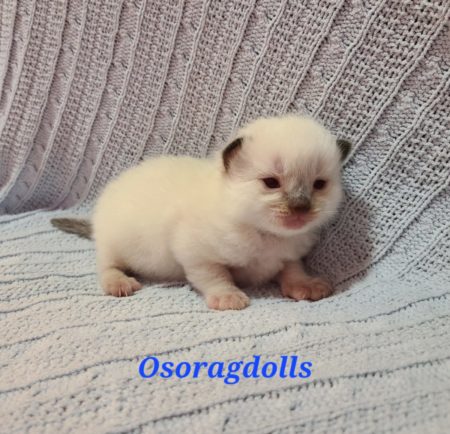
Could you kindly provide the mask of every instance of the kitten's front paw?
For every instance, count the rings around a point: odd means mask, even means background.
[[[329,296],[332,292],[332,289],[329,283],[324,280],[320,278],[315,278],[311,277],[304,280],[286,283],[283,284],[281,289],[283,295],[291,298],[297,301],[302,300],[307,300],[316,301]]]
[[[105,293],[118,297],[131,296],[136,291],[142,288],[142,286],[135,278],[124,275],[120,276],[115,275],[104,279],[103,286]]]
[[[208,307],[212,309],[219,310],[240,310],[246,308],[250,303],[250,299],[244,292],[240,291],[229,291],[221,294],[209,295],[206,298],[206,302]]]

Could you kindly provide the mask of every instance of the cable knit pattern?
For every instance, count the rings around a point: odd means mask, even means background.
[[[228,0],[78,0],[1,0],[0,5],[0,193],[0,232],[0,432],[142,432],[369,433],[374,432],[445,433],[450,425],[450,187],[450,5],[448,0],[397,1],[391,0]],[[338,218],[321,235],[321,240],[308,259],[309,267],[331,279],[339,293],[317,303],[283,300],[272,286],[251,290],[252,306],[241,312],[210,312],[196,294],[185,284],[147,286],[133,297],[119,299],[103,296],[96,280],[93,243],[55,231],[48,220],[57,215],[86,215],[107,180],[146,157],[167,153],[206,156],[224,145],[238,126],[258,116],[289,112],[313,114],[338,135],[352,141],[355,149],[344,170],[346,197]],[[174,362],[250,360],[255,353],[270,361],[291,353],[313,362],[312,376],[307,379],[243,379],[236,385],[225,385],[220,379],[200,378],[142,380],[138,374],[138,362],[149,353]]]

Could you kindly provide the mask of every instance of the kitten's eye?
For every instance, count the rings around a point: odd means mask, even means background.
[[[263,183],[265,184],[267,188],[273,189],[278,188],[280,187],[280,183],[277,178],[271,177],[266,178],[262,179]]]
[[[313,188],[317,190],[321,190],[321,189],[325,188],[325,187],[327,183],[326,181],[321,179],[316,179],[313,185]]]

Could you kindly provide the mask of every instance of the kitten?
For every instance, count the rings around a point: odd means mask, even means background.
[[[125,274],[127,269],[156,281],[187,280],[203,294],[210,309],[242,309],[249,305],[249,298],[238,286],[257,285],[275,279],[279,281],[283,295],[298,300],[318,300],[331,294],[331,286],[320,278],[308,276],[300,260],[307,254],[316,240],[319,228],[332,218],[336,212],[342,196],[340,174],[341,164],[350,150],[349,142],[338,140],[313,119],[291,115],[256,120],[239,131],[235,139],[220,153],[210,159],[164,156],[146,161],[126,171],[108,185],[99,198],[91,222],[69,219],[54,219],[53,224],[63,230],[95,239],[99,277],[105,293],[117,296],[128,296],[142,287],[138,280]]]

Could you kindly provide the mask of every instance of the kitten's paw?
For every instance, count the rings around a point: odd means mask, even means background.
[[[207,306],[212,309],[219,310],[240,310],[246,308],[250,303],[250,299],[244,292],[240,291],[229,291],[221,294],[207,295],[206,298]]]
[[[131,296],[136,291],[142,288],[142,286],[135,278],[124,275],[119,276],[117,275],[104,278],[103,281],[103,286],[105,293],[118,297]]]
[[[329,296],[332,292],[331,285],[326,281],[320,278],[315,278],[311,277],[304,280],[293,282],[286,283],[282,285],[282,294],[287,297],[289,297],[297,301],[302,300],[307,300],[316,301]]]

